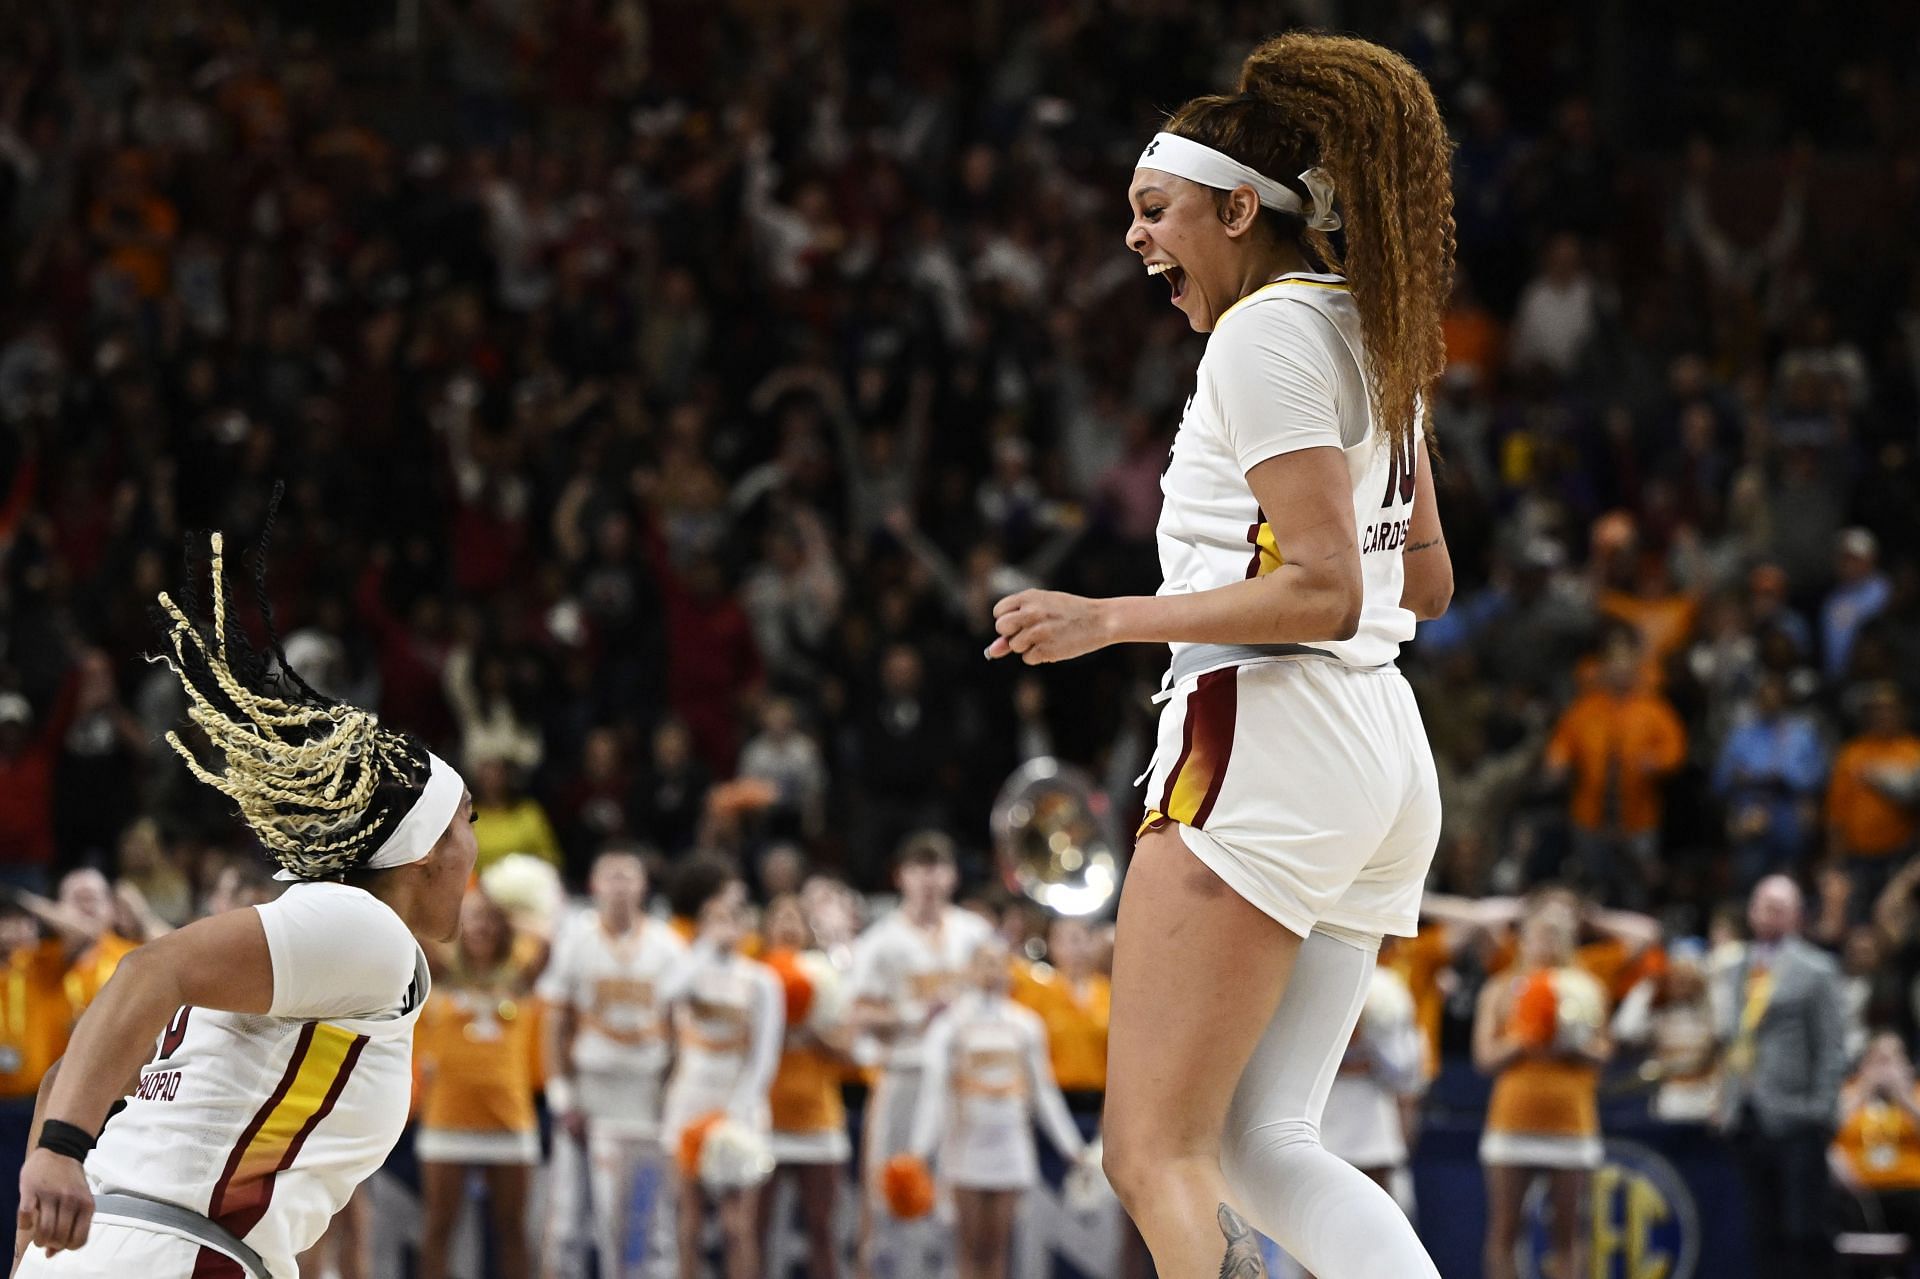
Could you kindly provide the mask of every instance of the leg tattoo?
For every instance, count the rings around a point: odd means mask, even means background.
[[[1245,1221],[1229,1206],[1223,1203],[1218,1206],[1217,1221],[1226,1239],[1226,1249],[1218,1279],[1265,1279],[1267,1273],[1262,1260],[1258,1238]]]

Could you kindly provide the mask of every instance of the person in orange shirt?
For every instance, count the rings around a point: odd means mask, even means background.
[[[1480,301],[1464,268],[1456,267],[1449,305],[1442,319],[1442,329],[1449,375],[1456,369],[1470,370],[1474,383],[1483,384],[1501,367],[1503,335],[1498,321]]]
[[[173,204],[153,187],[150,161],[142,152],[128,151],[115,158],[109,167],[89,214],[89,228],[109,264],[124,276],[141,298],[152,299],[161,296],[169,285],[172,244],[179,231],[179,215]]]
[[[1545,758],[1546,777],[1551,783],[1571,782],[1569,805],[1575,856],[1582,874],[1603,897],[1637,909],[1645,905],[1658,870],[1659,834],[1662,817],[1662,783],[1685,761],[1686,732],[1668,699],[1644,684],[1641,645],[1632,632],[1620,629],[1609,638],[1594,683],[1564,711],[1549,742]]]
[[[774,1178],[761,1189],[757,1208],[766,1257],[778,1256],[770,1235],[775,1204],[782,1180],[792,1183],[799,1202],[807,1241],[807,1274],[818,1279],[837,1279],[840,1264],[833,1231],[840,1188],[852,1153],[840,1084],[850,1057],[852,1031],[843,1023],[819,1024],[815,1004],[827,993],[807,985],[804,997],[787,975],[798,971],[799,956],[810,953],[821,958],[814,934],[798,896],[782,895],[767,905],[764,928],[770,949],[764,960],[780,974],[787,993],[787,1017],[784,1047],[770,1093],[772,1127],[770,1143],[776,1163]]]
[[[1097,1114],[1106,1084],[1107,1033],[1111,995],[1109,979],[1095,967],[1098,953],[1094,936],[1084,920],[1058,916],[1048,926],[1047,963],[1031,965],[1017,975],[1011,998],[1039,1014],[1048,1031],[1051,1065],[1056,1082],[1074,1110]]]
[[[1600,1070],[1610,1055],[1606,996],[1598,980],[1575,965],[1579,920],[1570,893],[1555,889],[1530,896],[1520,924],[1518,959],[1510,973],[1487,981],[1477,1005],[1473,1037],[1473,1059],[1480,1072],[1496,1076],[1480,1150],[1489,1200],[1484,1272],[1488,1279],[1517,1279],[1515,1256],[1525,1198],[1535,1178],[1546,1176],[1553,1220],[1551,1249],[1562,1275],[1584,1274],[1582,1221],[1587,1178],[1603,1159],[1596,1100]]]
[[[420,1125],[415,1147],[420,1163],[425,1216],[420,1265],[421,1279],[446,1279],[449,1244],[460,1214],[470,1173],[481,1170],[487,1183],[501,1274],[532,1274],[525,1222],[532,1171],[540,1156],[534,1072],[539,1037],[530,991],[542,958],[515,958],[515,936],[502,909],[476,889],[464,901],[457,939],[437,965],[434,984],[416,1029],[414,1050],[420,1081]]]
[[[1916,1087],[1913,1065],[1898,1033],[1882,1032],[1873,1037],[1854,1078],[1844,1087],[1840,1098],[1841,1126],[1828,1154],[1836,1183],[1845,1190],[1842,1212],[1849,1230],[1900,1232],[1912,1237],[1920,1234],[1920,1088]]]
[[[1699,597],[1675,584],[1667,554],[1654,550],[1642,550],[1630,561],[1631,577],[1626,587],[1600,590],[1596,602],[1599,612],[1634,628],[1646,646],[1643,658],[1657,672],[1658,666],[1685,648],[1692,637],[1699,613]]]
[[[1449,997],[1462,985],[1456,965],[1465,954],[1464,966],[1493,975],[1512,963],[1511,929],[1522,904],[1515,898],[1472,898],[1428,891],[1422,898],[1419,930],[1413,938],[1387,938],[1380,953],[1379,963],[1394,970],[1406,983],[1415,1003],[1415,1019],[1424,1047],[1423,1074],[1429,1082],[1438,1075],[1441,1063],[1443,1022]]]
[[[1871,903],[1883,889],[1902,853],[1912,847],[1920,819],[1913,802],[1916,779],[1920,779],[1920,737],[1908,731],[1902,695],[1890,681],[1872,684],[1861,706],[1862,732],[1842,746],[1832,767],[1827,796],[1828,845],[1830,854],[1847,867],[1854,880],[1853,902]]]
[[[81,869],[64,876],[53,902],[22,891],[17,899],[23,910],[40,921],[53,935],[14,949],[7,960],[5,987],[0,992],[0,1097],[33,1096],[48,1068],[65,1052],[72,1027],[123,959],[138,945],[113,931],[115,903],[108,881],[98,870]]]

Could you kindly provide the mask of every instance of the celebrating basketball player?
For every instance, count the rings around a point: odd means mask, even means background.
[[[1440,318],[1449,289],[1452,231],[1448,138],[1428,84],[1404,58],[1366,41],[1300,33],[1268,40],[1246,58],[1237,92],[1189,101],[1144,148],[1132,178],[1127,241],[1197,331],[1211,334],[1167,467],[1158,539],[1165,584],[1154,598],[1096,599],[1029,590],[1000,601],[991,656],[1057,662],[1118,642],[1168,642],[1173,654],[1144,824],[1124,887],[1117,928],[1104,1141],[1108,1174],[1165,1275],[1262,1275],[1255,1225],[1323,1279],[1436,1275],[1410,1224],[1381,1187],[1320,1147],[1318,1113],[1362,1005],[1382,935],[1411,935],[1440,820],[1435,771],[1413,695],[1393,662],[1417,619],[1441,613],[1453,589],[1424,440],[1422,396],[1444,366]]]
[[[388,1155],[408,1118],[412,1029],[428,993],[427,962],[415,937],[444,940],[454,933],[475,855],[470,795],[458,774],[411,737],[382,726],[372,713],[320,696],[286,665],[268,618],[268,653],[249,649],[226,597],[222,538],[212,535],[210,625],[163,594],[170,663],[188,693],[190,718],[218,758],[211,767],[176,733],[167,738],[197,778],[226,794],[292,885],[276,901],[203,919],[129,954],[77,1025],[66,1056],[42,1088],[21,1183],[18,1274],[36,1279],[259,1279],[296,1274],[296,1259]]]

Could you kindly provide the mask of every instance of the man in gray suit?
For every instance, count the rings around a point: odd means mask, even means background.
[[[1714,999],[1725,1070],[1720,1125],[1732,1140],[1747,1188],[1754,1233],[1755,1274],[1765,1279],[1820,1279],[1832,1270],[1832,1251],[1826,1211],[1830,1190],[1826,1153],[1836,1125],[1839,1092],[1846,1073],[1842,987],[1834,958],[1800,938],[1803,897],[1792,879],[1778,874],[1758,883],[1749,902],[1751,936],[1741,960],[1720,975]]]

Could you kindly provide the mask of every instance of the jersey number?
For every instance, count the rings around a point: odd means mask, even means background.
[[[192,1006],[182,1006],[177,1010],[163,1035],[155,1062],[166,1061],[177,1051],[185,1037]]]
[[[1412,503],[1414,497],[1416,481],[1416,453],[1417,438],[1415,432],[1408,432],[1403,448],[1389,444],[1390,463],[1388,479],[1382,509],[1393,506],[1397,497],[1402,504]]]

